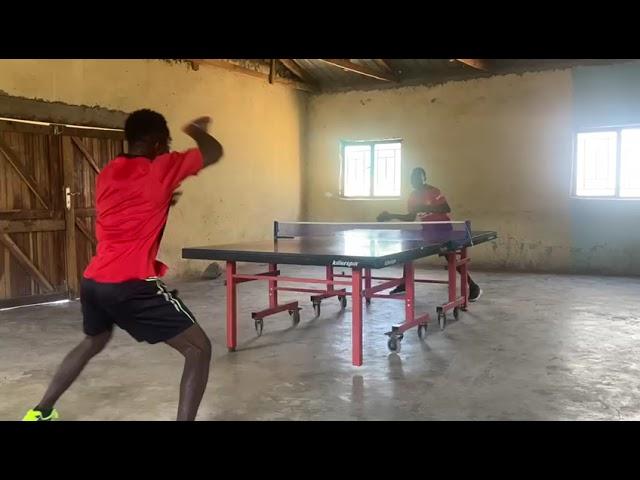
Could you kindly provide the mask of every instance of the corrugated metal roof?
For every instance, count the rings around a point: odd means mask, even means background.
[[[353,86],[366,83],[372,79],[363,76],[356,73],[350,72],[316,59],[296,59],[296,62],[314,78],[321,87]]]
[[[395,59],[386,61],[401,73],[399,74],[406,77],[414,77],[426,73],[445,72],[452,71],[459,72],[465,67],[458,62],[453,61],[453,62],[448,59]]]
[[[334,91],[367,88],[386,88],[404,85],[440,83],[444,81],[490,76],[490,75],[560,68],[589,64],[617,63],[626,60],[548,59],[496,59],[480,60],[489,66],[487,72],[453,59],[387,59],[383,60],[367,59],[344,59],[357,67],[360,66],[371,72],[375,72],[383,76],[391,74],[396,78],[396,82],[388,82],[345,69],[318,59],[294,59],[295,63],[302,69],[306,77],[319,87],[321,91]],[[297,75],[278,63],[277,73],[281,76],[302,81]],[[267,70],[270,60],[259,59],[246,60],[259,63],[262,71]]]
[[[452,62],[448,59],[389,59],[384,61],[392,71],[390,72],[376,60],[370,59],[347,59],[353,64],[381,74],[392,74],[400,81],[423,79],[427,81],[431,79],[438,80],[449,75],[456,77],[462,75],[477,75],[482,73],[464,65],[458,62]],[[296,63],[306,71],[318,84],[324,90],[358,88],[366,86],[381,86],[386,82],[354,72],[345,70],[337,66],[322,61],[318,59],[295,59]]]

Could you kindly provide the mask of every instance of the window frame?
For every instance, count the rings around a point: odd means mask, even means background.
[[[572,198],[583,200],[605,200],[640,201],[640,196],[629,197],[620,195],[621,181],[621,162],[622,148],[621,150],[622,131],[628,129],[640,129],[640,124],[626,124],[624,125],[616,125],[596,127],[592,127],[576,128],[573,133],[572,171],[571,172],[571,189],[570,194]],[[585,133],[595,133],[598,132],[616,132],[616,182],[614,194],[605,196],[581,195],[577,195],[577,182],[578,184],[577,171],[578,135]]]
[[[402,156],[403,146],[403,140],[399,138],[389,138],[391,139],[371,140],[340,140],[340,151],[339,160],[340,164],[339,175],[339,198],[345,200],[397,200],[402,198],[402,186],[403,160]],[[399,173],[400,177],[400,193],[396,196],[377,196],[373,195],[375,168],[375,145],[386,144],[401,143],[400,152],[401,152]],[[344,194],[345,188],[344,182],[345,168],[345,147],[354,145],[368,145],[371,147],[370,160],[371,164],[370,175],[370,188],[371,194],[368,196],[347,196]]]

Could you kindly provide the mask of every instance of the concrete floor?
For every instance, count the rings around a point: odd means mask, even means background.
[[[262,281],[245,284],[239,289],[240,351],[229,354],[224,343],[225,294],[221,279],[178,285],[182,296],[214,342],[214,364],[199,416],[200,420],[535,420],[640,419],[640,279],[569,276],[475,273],[486,294],[443,333],[432,325],[425,341],[419,340],[414,329],[406,334],[400,355],[388,353],[384,332],[403,315],[403,303],[375,299],[365,318],[365,366],[358,368],[350,366],[350,300],[346,313],[340,313],[336,299],[325,301],[321,317],[314,320],[308,296],[281,292],[281,299],[301,299],[301,325],[292,329],[287,313],[266,319],[263,337],[256,338],[249,312],[265,306],[266,286]],[[139,344],[118,330],[111,345],[89,365],[80,379],[58,403],[62,418],[69,420],[172,420],[175,414],[182,363],[180,356],[164,345]],[[30,307],[0,312],[0,421],[17,419],[38,401],[58,362],[81,337],[79,304],[69,304]],[[445,286],[419,286],[417,308],[433,313],[437,301],[446,298]],[[285,272],[322,275],[323,269],[284,267]],[[445,271],[428,272],[444,278]]]

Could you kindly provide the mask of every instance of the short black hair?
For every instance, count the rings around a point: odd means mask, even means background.
[[[421,167],[415,167],[412,171],[411,175],[413,176],[414,175],[418,172],[421,172],[424,178],[426,179],[426,174],[425,170]]]
[[[134,112],[129,115],[125,123],[125,136],[128,143],[133,144],[137,142],[147,142],[164,141],[168,140],[170,135],[166,120],[163,115],[149,109],[142,109]]]

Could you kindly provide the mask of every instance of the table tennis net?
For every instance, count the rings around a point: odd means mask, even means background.
[[[358,234],[365,235],[378,240],[414,240],[432,243],[441,243],[452,241],[472,243],[472,237],[469,222],[459,221],[443,222],[356,222],[352,223],[310,222],[274,222],[274,238],[325,237],[332,237]]]

